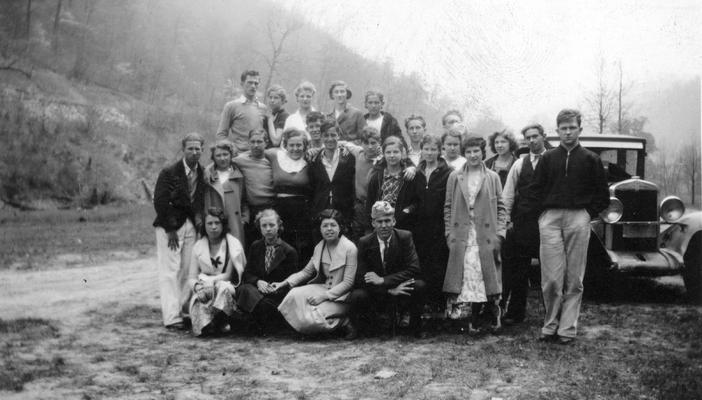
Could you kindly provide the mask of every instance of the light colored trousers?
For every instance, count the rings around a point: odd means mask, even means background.
[[[177,231],[178,241],[178,249],[174,251],[168,247],[168,236],[165,230],[159,226],[155,229],[157,248],[158,275],[163,322],[165,326],[175,324],[183,321],[183,309],[187,304],[190,290],[187,286],[188,277],[193,247],[196,240],[195,226],[187,220]]]
[[[588,245],[590,234],[590,217],[587,211],[583,209],[548,209],[538,219],[540,235],[541,284],[546,313],[541,333],[547,335],[559,334],[557,335],[571,338],[576,336],[577,326],[583,291],[583,281],[585,270]]]

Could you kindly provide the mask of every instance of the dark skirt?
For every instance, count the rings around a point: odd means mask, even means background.
[[[312,217],[310,214],[310,201],[304,196],[290,196],[286,197],[277,197],[275,200],[274,208],[281,218],[283,222],[283,231],[280,235],[281,239],[291,245],[297,251],[300,266],[306,264],[310,257],[314,246],[312,235]]]

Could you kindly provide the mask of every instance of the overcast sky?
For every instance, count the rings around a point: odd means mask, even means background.
[[[462,108],[473,112],[489,106],[507,125],[517,128],[534,119],[547,124],[562,107],[584,107],[584,93],[595,88],[599,59],[605,59],[608,77],[615,83],[617,64],[621,59],[626,81],[633,83],[636,90],[649,91],[667,81],[699,75],[702,63],[702,1],[620,1],[602,0],[573,2],[557,1],[495,1],[407,0],[403,1],[353,0],[332,3],[322,0],[276,0],[286,7],[298,11],[310,22],[340,37],[343,42],[365,56],[379,60],[390,59],[399,72],[417,72],[422,76],[428,88],[437,85]]]

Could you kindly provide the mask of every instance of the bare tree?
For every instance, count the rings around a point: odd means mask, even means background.
[[[599,134],[603,134],[608,124],[614,105],[613,93],[606,79],[605,61],[602,57],[600,60],[597,76],[597,88],[586,97],[586,101],[593,114],[595,114],[594,122]]]
[[[694,205],[700,200],[696,196],[696,195],[700,188],[700,166],[701,168],[700,160],[701,156],[699,139],[692,145],[684,146],[679,155],[683,178],[687,181],[687,184],[682,183],[684,187],[689,185],[690,191],[690,203]]]
[[[59,42],[59,37],[58,33],[59,29],[60,17],[62,5],[62,0],[58,0],[55,14],[54,18],[53,29],[52,48],[55,55],[58,51]]]
[[[32,0],[27,0],[26,15],[25,19],[26,21],[26,31],[25,33],[26,39],[30,39],[31,25],[31,14]]]
[[[270,47],[270,54],[264,54],[259,52],[262,56],[268,67],[268,72],[263,91],[263,94],[267,92],[279,65],[281,63],[284,52],[284,44],[291,34],[303,27],[302,21],[297,18],[285,18],[282,12],[271,13],[266,26],[267,40]]]

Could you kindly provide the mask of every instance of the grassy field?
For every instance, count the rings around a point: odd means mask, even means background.
[[[71,210],[19,211],[10,208],[0,209],[0,268],[22,269],[53,268],[60,266],[83,265],[100,262],[111,259],[130,259],[155,252],[155,237],[151,224],[155,216],[152,204],[130,204],[119,206],[102,206],[91,209]]]
[[[0,399],[92,399],[111,398],[134,399],[614,399],[702,399],[702,308],[684,304],[684,290],[679,278],[659,280],[634,279],[623,281],[605,303],[601,297],[588,296],[582,308],[578,338],[572,346],[538,343],[541,308],[537,290],[529,293],[529,317],[523,326],[507,328],[501,335],[466,336],[439,324],[425,341],[402,335],[365,338],[349,343],[335,337],[307,339],[290,332],[260,337],[235,328],[231,335],[201,339],[184,332],[171,332],[162,328],[152,246],[151,207],[137,206],[84,211],[2,214],[3,258],[16,266],[0,270],[0,333]],[[18,266],[24,252],[37,248],[30,265]],[[59,263],[63,254],[81,254],[73,263]],[[396,373],[387,379],[374,378],[381,369]]]

